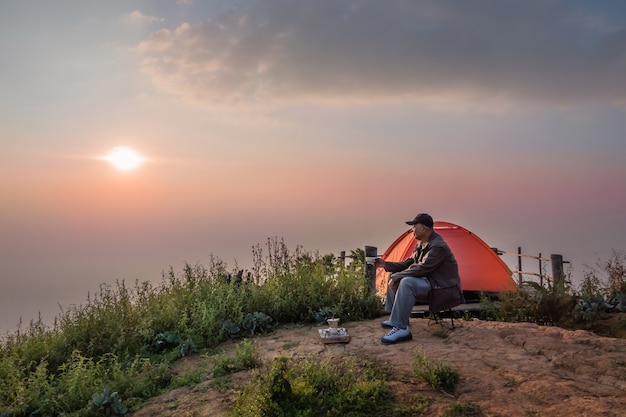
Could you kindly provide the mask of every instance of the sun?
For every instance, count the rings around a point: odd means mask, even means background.
[[[132,149],[127,147],[117,147],[101,158],[107,161],[114,165],[118,169],[124,171],[129,171],[135,169],[145,161],[145,158]]]

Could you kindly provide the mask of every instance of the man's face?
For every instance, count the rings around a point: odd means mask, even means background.
[[[420,239],[424,234],[425,230],[425,226],[419,223],[412,225],[412,229],[415,239]]]

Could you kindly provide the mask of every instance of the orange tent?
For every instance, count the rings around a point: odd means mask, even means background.
[[[475,234],[468,230],[452,223],[437,221],[434,225],[434,230],[441,235],[448,244],[454,254],[459,266],[462,288],[467,301],[478,299],[480,293],[495,293],[517,291],[517,286],[512,277],[512,272],[492,248]],[[385,260],[395,262],[404,260],[411,256],[417,242],[410,229],[395,240],[381,257]],[[381,294],[385,294],[389,273],[379,268],[376,272],[376,285]]]

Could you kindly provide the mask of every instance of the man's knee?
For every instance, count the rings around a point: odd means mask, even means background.
[[[405,291],[409,288],[411,287],[410,279],[402,279],[399,283],[398,285],[397,292]]]
[[[407,277],[407,278],[400,281],[398,288],[398,292],[404,292],[408,291],[418,298],[427,297],[430,292],[431,287],[429,283],[426,279],[422,278]]]

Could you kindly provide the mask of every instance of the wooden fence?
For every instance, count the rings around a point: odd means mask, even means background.
[[[503,251],[496,248],[492,248],[499,256],[508,255],[517,257],[517,270],[511,271],[517,275],[518,286],[522,286],[524,282],[532,281],[530,280],[525,280],[524,276],[538,277],[540,286],[543,286],[545,281],[551,282],[554,287],[564,283],[566,277],[565,275],[564,264],[569,264],[569,261],[564,261],[562,255],[558,254],[551,254],[549,258],[543,257],[541,253],[536,256],[528,255],[522,253],[522,248],[518,246],[517,252]],[[522,259],[532,259],[538,262],[538,272],[523,271]],[[545,270],[549,262],[551,269],[551,276]]]

